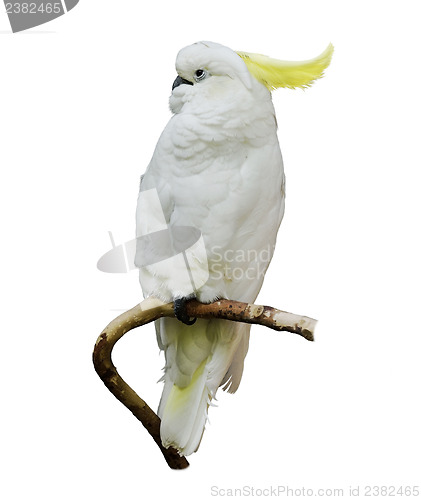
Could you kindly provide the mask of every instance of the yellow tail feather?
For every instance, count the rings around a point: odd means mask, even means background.
[[[325,69],[329,66],[334,49],[330,43],[323,53],[311,60],[297,62],[276,60],[264,55],[244,52],[236,52],[245,62],[249,71],[254,77],[271,91],[279,87],[294,88],[304,88],[308,87],[317,79],[322,77]]]

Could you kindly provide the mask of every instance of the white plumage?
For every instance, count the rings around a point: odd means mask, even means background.
[[[175,67],[183,82],[175,87],[170,98],[170,108],[174,114],[161,135],[148,168],[142,179],[137,214],[137,236],[156,232],[166,227],[191,226],[200,230],[205,254],[195,247],[188,253],[145,265],[145,246],[137,246],[136,263],[140,268],[140,281],[145,296],[156,296],[167,301],[195,295],[199,301],[210,302],[220,298],[254,302],[262,285],[264,273],[272,257],[277,233],[284,211],[284,177],[282,159],[277,137],[275,114],[269,90],[252,76],[242,58],[229,48],[210,42],[201,42],[180,50]],[[174,446],[183,456],[194,452],[199,445],[206,421],[208,406],[220,385],[234,393],[239,386],[248,347],[250,326],[221,320],[198,320],[190,327],[177,319],[165,318],[156,322],[158,344],[165,352],[164,388],[158,412],[161,419],[161,437],[164,446]],[[192,291],[192,276],[201,286]],[[190,271],[186,275],[186,261]],[[148,196],[156,192],[159,197]]]

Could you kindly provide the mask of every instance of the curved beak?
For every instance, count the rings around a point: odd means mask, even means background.
[[[193,83],[179,76],[177,76],[177,77],[174,81],[172,86],[172,90],[173,90],[177,87],[183,84],[193,85]]]

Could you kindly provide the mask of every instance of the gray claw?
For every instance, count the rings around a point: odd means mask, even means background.
[[[196,318],[189,318],[186,311],[186,304],[187,300],[184,296],[183,298],[175,299],[174,302],[174,313],[177,319],[183,323],[187,325],[191,325],[195,323],[196,322]]]

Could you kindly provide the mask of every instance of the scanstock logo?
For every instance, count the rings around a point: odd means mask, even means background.
[[[166,221],[158,193],[154,188],[140,192],[138,202],[138,209],[140,213],[149,213],[148,229],[146,233],[137,234],[136,238],[116,246],[111,231],[110,236],[112,249],[106,252],[97,262],[97,268],[101,271],[109,273],[127,273],[137,268],[142,272],[142,268],[148,267],[153,274],[166,276],[175,283],[182,284],[182,288],[186,294],[194,293],[207,282],[209,275],[207,253],[203,236],[198,228],[187,225],[168,225]]]
[[[44,0],[22,1],[15,0],[9,1],[4,0],[6,10],[13,33],[23,31],[46,23],[65,14],[76,6],[80,0]]]

